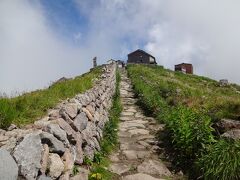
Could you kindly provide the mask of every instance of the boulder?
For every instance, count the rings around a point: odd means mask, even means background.
[[[62,129],[66,132],[68,139],[70,138],[68,137],[74,137],[72,136],[76,133],[73,129],[64,119],[60,118],[56,120],[58,121],[57,122]],[[71,138],[70,139],[71,141]]]
[[[95,112],[95,108],[91,105],[87,105],[86,108],[91,114],[93,116]]]
[[[86,129],[88,121],[88,119],[85,113],[83,112],[82,112],[75,117],[77,118],[75,118],[73,123],[77,130],[81,132],[82,130]]]
[[[51,134],[46,132],[42,132],[40,135],[41,139],[41,141],[43,144],[47,144],[49,146],[50,152],[55,153],[59,153],[57,154],[64,155],[62,154],[66,151],[65,150],[63,143],[56,138]]]
[[[64,163],[64,171],[66,172],[67,171],[71,171],[73,169],[74,163],[74,158],[69,149],[66,149],[64,154],[62,158],[62,159]]]
[[[6,180],[4,179],[9,180],[17,180],[18,174],[18,167],[16,163],[13,158],[7,150],[1,148],[0,151],[0,173],[1,179]]]
[[[86,108],[82,108],[83,112],[85,112],[89,120],[92,121],[94,120],[92,115]]]
[[[221,137],[222,137],[235,140],[240,140],[240,129],[233,129],[229,131],[228,131],[221,135]]]
[[[41,139],[39,135],[39,133],[34,133],[26,135],[22,142],[17,146],[16,147],[14,152],[13,155],[19,167],[21,167],[20,170],[20,174],[28,180],[29,179],[36,179],[38,172],[41,167],[41,165],[40,160],[41,162],[43,148],[41,143]]]
[[[45,117],[41,119],[34,122],[34,125],[38,128],[43,128],[47,126],[47,125],[51,123],[51,121],[49,121],[49,117]]]
[[[219,133],[223,133],[232,129],[240,129],[240,121],[228,119],[223,119],[218,122],[216,124],[217,129],[221,132]]]
[[[41,174],[45,174],[47,169],[48,160],[49,156],[49,148],[47,144],[44,144],[43,146],[44,150],[42,154],[41,165],[41,169],[40,170]]]
[[[75,154],[76,155],[75,158],[75,163],[80,165],[81,164],[83,163],[83,157],[82,142],[82,135],[80,133],[76,133],[74,137],[76,141],[76,145],[74,146]]]
[[[57,119],[61,117],[60,112],[59,114],[59,109],[55,109],[51,110],[48,114],[49,116],[49,120]]]
[[[69,103],[67,104],[63,107],[60,109],[60,115],[61,113],[62,112],[66,112],[71,119],[75,118],[78,112],[78,105],[73,103]]]
[[[68,139],[67,138],[66,132],[60,128],[61,127],[57,124],[49,124],[47,127],[47,131],[52,134],[58,139],[63,142],[64,142],[65,145],[68,145],[69,143]]]
[[[50,153],[49,158],[48,164],[49,168],[49,176],[54,179],[57,179],[62,173],[64,169],[64,165],[59,155],[54,153]]]

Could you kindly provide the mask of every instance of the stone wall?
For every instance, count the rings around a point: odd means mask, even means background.
[[[0,179],[30,179],[28,180],[37,179],[45,180],[50,179],[59,179],[63,180],[72,179],[82,179],[87,178],[86,170],[82,169],[79,171],[83,171],[76,177],[72,177],[72,171],[74,164],[79,165],[83,163],[84,158],[93,159],[95,152],[100,150],[100,147],[99,143],[102,137],[104,125],[108,120],[108,111],[111,107],[112,102],[112,98],[115,92],[116,78],[116,65],[114,64],[104,66],[102,75],[95,83],[94,87],[82,94],[77,95],[73,98],[62,102],[55,108],[49,111],[48,116],[36,121],[33,125],[29,125],[23,129],[19,129],[15,126],[11,126],[8,131],[0,130]]]

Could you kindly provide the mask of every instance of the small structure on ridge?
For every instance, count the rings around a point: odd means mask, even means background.
[[[193,74],[193,65],[188,63],[180,63],[182,64],[175,65],[175,71],[179,71],[184,73],[187,74]]]
[[[218,81],[220,82],[219,83],[221,87],[226,86],[230,85],[229,84],[228,80],[226,79],[222,79]]]
[[[97,66],[97,57],[94,57],[93,60],[93,68],[96,68]]]

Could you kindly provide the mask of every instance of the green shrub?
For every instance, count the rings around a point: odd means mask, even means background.
[[[205,150],[206,146],[214,142],[214,138],[212,134],[213,128],[211,128],[211,119],[207,116],[195,112],[191,109],[186,107],[180,106],[176,108],[175,108],[170,112],[165,121],[167,127],[170,131],[172,135],[173,144],[174,144],[177,150],[181,153],[183,157],[193,159],[195,159],[200,153],[201,152]]]
[[[209,147],[208,151],[199,159],[197,161],[197,165],[202,173],[204,179],[208,179],[210,180],[214,179],[221,180],[235,180],[240,179],[240,141],[222,140],[221,140]]]

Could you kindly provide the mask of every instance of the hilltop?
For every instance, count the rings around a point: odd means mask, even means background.
[[[167,139],[164,139],[170,148],[169,152],[174,153],[172,161],[179,165],[193,178],[202,177],[209,179],[218,177],[220,179],[234,179],[239,178],[240,157],[239,153],[240,149],[239,137],[240,113],[240,102],[239,85],[233,85],[221,86],[218,82],[209,78],[194,75],[184,74],[180,72],[174,72],[158,66],[136,65],[129,65],[128,70],[129,76],[133,84],[135,92],[139,100],[138,103],[145,109],[147,113],[151,114],[156,117],[159,121],[166,124]]]

